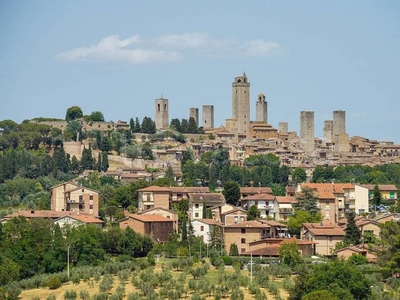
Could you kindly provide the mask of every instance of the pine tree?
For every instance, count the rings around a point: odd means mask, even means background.
[[[135,132],[135,123],[132,117],[130,120],[130,130],[132,133]]]
[[[306,187],[305,187],[297,197],[298,204],[295,207],[296,210],[301,210],[310,212],[313,217],[317,214],[320,210],[317,205],[317,199],[314,194],[314,190],[310,188]]]
[[[239,253],[237,245],[234,243],[230,245],[229,256],[239,256]]]
[[[247,211],[247,219],[248,221],[255,220],[259,219],[261,217],[260,212],[256,205],[252,205]]]
[[[190,134],[197,134],[198,132],[198,130],[196,122],[194,118],[192,117],[189,118],[189,119],[187,131]]]
[[[165,177],[171,179],[169,180],[174,180],[174,175],[172,167],[169,165],[166,171],[165,176]]]
[[[136,130],[133,132],[137,133],[141,133],[142,132],[141,130],[141,126],[139,120],[139,119],[140,118],[136,117],[134,130]]]
[[[355,245],[356,245],[360,244],[361,240],[361,232],[357,226],[355,222],[355,213],[350,211],[347,215],[347,225],[345,231],[345,236],[344,240],[345,244],[350,245],[350,244]]]
[[[382,196],[378,185],[375,185],[372,194],[373,192],[373,202],[375,206],[375,210],[376,208],[376,207],[380,205],[382,200]]]
[[[96,163],[95,168],[97,171],[101,171],[102,163],[102,157],[100,151],[98,154],[98,158]]]
[[[106,151],[103,151],[102,154],[102,159],[101,170],[105,172],[107,171],[109,167],[108,154]]]

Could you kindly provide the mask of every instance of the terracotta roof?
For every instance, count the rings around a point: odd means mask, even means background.
[[[225,200],[225,199],[222,193],[189,193],[188,195],[191,202],[202,202],[204,201],[209,203],[210,202],[217,202],[221,203],[222,201],[224,204]]]
[[[61,219],[65,217],[70,217],[77,220],[81,221],[85,223],[99,224],[103,224],[104,223],[101,219],[97,218],[92,215],[70,215],[72,216],[67,215],[57,219]]]
[[[286,192],[293,193],[295,192],[295,187],[290,186],[286,186],[285,188]]]
[[[271,188],[269,187],[240,187],[240,194],[251,194],[264,193],[271,194],[273,193]]]
[[[143,222],[174,222],[174,221],[168,218],[158,215],[145,215],[131,214],[127,217],[131,218],[136,219]]]
[[[396,191],[398,190],[395,185],[378,185],[378,186],[381,192],[382,191]],[[374,189],[375,185],[361,185],[361,186],[366,188],[371,191]]]
[[[303,226],[304,227],[311,233],[315,236],[344,236],[345,234],[344,230],[336,224],[334,223],[330,223],[327,222],[323,223],[304,223]]]
[[[99,192],[93,189],[81,186],[82,187],[77,187],[69,190],[65,190],[66,194],[67,192],[71,192],[75,191],[80,190],[82,189],[91,191],[95,193],[99,193]]]
[[[22,216],[26,218],[47,218],[56,219],[65,216],[74,216],[78,215],[89,216],[91,215],[84,212],[64,211],[39,210],[32,210],[30,211],[19,211],[5,216],[6,219],[14,218],[15,217]]]
[[[167,209],[160,207],[155,207],[153,208],[152,208],[138,212],[137,214],[142,215],[142,214],[146,214],[155,210],[162,210],[169,213],[178,215],[177,214],[175,211]]]
[[[210,225],[222,225],[222,223],[217,221],[213,219],[196,219],[191,222],[196,221],[200,222]]]
[[[74,182],[70,181],[69,182],[65,182],[52,186],[51,189],[55,189],[54,188],[68,184],[75,185],[77,188],[78,186],[79,185]]]
[[[167,187],[151,186],[149,187],[148,187],[141,189],[137,190],[140,192],[169,192],[169,188]]]
[[[292,204],[297,203],[297,201],[295,197],[281,196],[276,196],[276,200],[279,204],[288,203]]]
[[[256,249],[255,249],[252,251],[247,251],[243,253],[241,253],[241,255],[245,255],[262,256],[279,256],[279,249],[280,245],[278,244],[270,244],[265,247]]]
[[[277,222],[278,221],[269,220],[259,219],[261,220],[257,220],[261,223],[266,224],[272,227],[287,227],[287,225]]]
[[[343,190],[345,183],[333,183],[335,184],[329,183],[305,183],[300,185],[301,189],[308,187],[309,188],[318,190],[318,192],[323,192],[323,191],[327,192],[331,192],[337,194],[344,194],[344,190]],[[346,187],[347,189],[350,188],[346,182]]]
[[[265,224],[263,224],[257,221],[246,221],[244,222],[239,222],[235,224],[230,224],[224,225],[224,227],[229,228],[247,228],[251,227],[252,228],[270,228],[270,226]]]
[[[246,210],[243,209],[239,207],[237,207],[233,209],[225,212],[220,214],[223,215],[227,215],[237,211],[241,211],[242,212],[247,213]]]
[[[332,191],[324,192],[326,191],[321,191],[320,193],[319,191],[317,197],[320,199],[334,199],[336,198]]]
[[[271,201],[275,199],[275,196],[266,193],[262,193],[260,194],[256,194],[250,195],[246,197],[240,199],[240,201],[258,200],[263,201]]]
[[[207,187],[171,187],[169,188],[170,192],[177,193],[209,193],[209,188]]]

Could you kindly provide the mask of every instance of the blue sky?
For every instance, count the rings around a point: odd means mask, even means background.
[[[154,100],[162,95],[169,100],[170,118],[189,118],[189,107],[215,106],[215,126],[224,125],[224,120],[231,117],[231,84],[235,76],[239,76],[245,71],[251,84],[251,119],[255,120],[255,102],[259,92],[267,96],[270,123],[276,128],[281,121],[289,122],[289,130],[299,131],[300,110],[311,110],[315,111],[315,135],[322,137],[323,120],[332,119],[332,110],[345,110],[347,115],[347,131],[351,136],[358,135],[373,139],[400,142],[400,1],[394,1],[184,1],[0,1],[0,120],[11,119],[18,122],[36,117],[49,117],[64,118],[67,107],[79,105],[85,114],[101,110],[107,120],[115,121],[147,116],[154,118]]]

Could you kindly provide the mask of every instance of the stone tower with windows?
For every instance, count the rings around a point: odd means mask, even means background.
[[[168,99],[164,99],[161,95],[161,98],[155,100],[155,121],[156,129],[158,129],[167,128],[169,124],[169,116]]]
[[[245,73],[243,75],[235,78],[234,82],[232,84],[232,115],[231,119],[226,119],[226,129],[231,132],[235,133],[239,137],[247,137],[249,133],[250,119],[250,84]]]
[[[259,94],[256,103],[256,121],[259,122],[263,122],[268,123],[268,117],[267,112],[268,114],[266,98],[264,94],[260,93],[262,94]]]
[[[214,106],[212,105],[203,105],[202,110],[202,124],[203,128],[214,128]]]

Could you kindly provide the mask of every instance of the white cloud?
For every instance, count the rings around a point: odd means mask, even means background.
[[[64,60],[68,60],[72,61],[77,60],[113,61],[128,62],[134,64],[138,64],[152,62],[167,62],[179,60],[179,53],[176,51],[169,51],[145,49],[139,47],[132,49],[126,47],[130,46],[139,45],[140,41],[138,34],[123,40],[120,40],[118,36],[113,35],[103,38],[97,45],[88,47],[81,47],[57,54],[57,58]]]
[[[277,42],[260,39],[247,41],[242,41],[226,38],[219,39],[213,38],[207,33],[201,32],[188,32],[190,33],[164,35],[148,41],[140,39],[139,35],[134,35],[126,39],[122,40],[116,35],[109,36],[104,38],[96,45],[85,47],[81,47],[57,54],[57,59],[72,61],[81,60],[126,62],[134,64],[139,64],[155,62],[173,62],[179,60],[186,54],[192,52],[199,55],[205,54],[216,57],[239,56],[253,56],[262,57],[279,54],[282,47]]]

